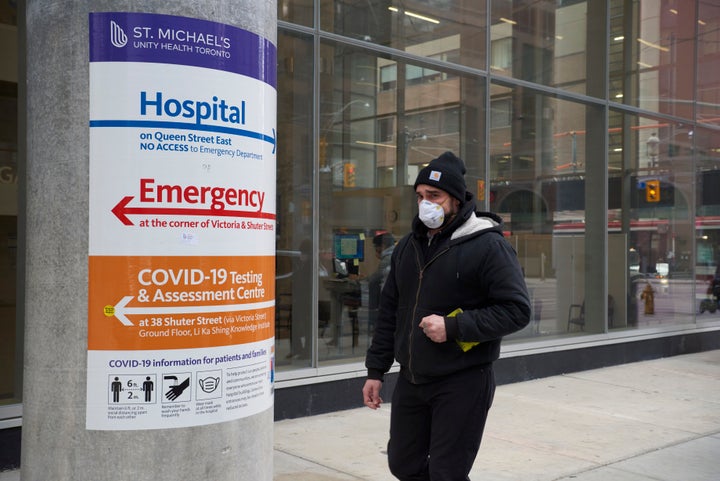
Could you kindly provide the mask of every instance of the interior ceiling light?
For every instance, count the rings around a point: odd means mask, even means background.
[[[641,38],[638,38],[637,41],[642,44],[649,47],[657,49],[664,52],[668,52],[669,48],[647,41]]]
[[[620,41],[624,40],[624,36],[620,35],[621,36],[617,36],[612,39],[615,41]]]
[[[499,20],[506,23],[513,25],[516,25],[517,23],[516,21],[502,17]]]
[[[422,20],[435,24],[439,24],[440,22],[439,20],[429,17],[414,13],[409,11],[404,11],[405,15]]]
[[[671,11],[669,12],[675,15],[679,14],[678,13],[678,11],[676,9],[672,8],[668,10]]]
[[[431,23],[435,24],[439,24],[440,22],[439,20],[406,10],[402,12],[407,16],[411,17]],[[389,6],[387,9],[395,13],[399,13],[401,11],[397,7]]]
[[[387,144],[368,141],[358,140],[355,141],[356,145],[357,144],[373,146],[380,147],[396,149],[396,144]]]

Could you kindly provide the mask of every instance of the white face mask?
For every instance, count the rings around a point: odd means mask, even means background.
[[[445,215],[443,207],[441,205],[433,203],[427,200],[422,200],[419,204],[419,218],[429,229],[436,229],[442,226],[444,221]]]

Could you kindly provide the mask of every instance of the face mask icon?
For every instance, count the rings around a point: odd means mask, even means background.
[[[220,383],[220,378],[218,377],[212,378],[214,377],[207,377],[199,380],[199,384],[202,390],[206,393],[211,393],[216,390]]]

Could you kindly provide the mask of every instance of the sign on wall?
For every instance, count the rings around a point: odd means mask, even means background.
[[[193,18],[143,13],[90,13],[90,36],[89,122],[90,138],[88,356],[86,428],[98,430],[154,429],[205,425],[249,416],[271,408],[273,401],[274,348],[276,49],[268,40],[233,26]]]

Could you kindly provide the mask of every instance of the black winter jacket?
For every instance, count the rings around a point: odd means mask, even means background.
[[[457,216],[439,233],[428,240],[426,227],[415,216],[412,232],[401,239],[393,252],[390,271],[382,292],[379,316],[372,342],[366,357],[368,378],[381,380],[396,358],[401,366],[401,373],[412,383],[423,383],[467,368],[491,363],[499,357],[501,338],[526,326],[530,318],[530,304],[524,277],[515,252],[503,235],[501,219],[493,213],[475,213],[472,195],[468,195]],[[419,325],[423,317],[432,314],[444,315],[448,341],[436,343],[427,338]],[[465,352],[457,342],[480,342]],[[459,307],[463,312],[455,317],[446,316]]]

